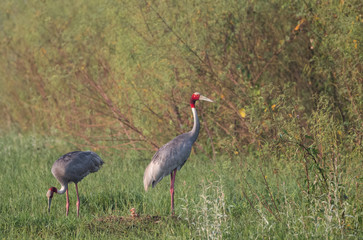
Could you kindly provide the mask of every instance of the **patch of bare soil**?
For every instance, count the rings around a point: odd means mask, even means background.
[[[161,216],[153,216],[148,215],[144,216],[134,216],[136,217],[130,216],[127,217],[123,216],[107,216],[96,219],[97,222],[110,223],[132,223],[130,224],[143,223],[145,224],[150,223],[160,223],[160,222],[162,218]]]
[[[159,216],[151,216],[149,215],[132,217],[134,216],[122,216],[113,215],[109,216],[106,216],[94,219],[89,225],[89,229],[93,231],[103,231],[112,232],[116,234],[127,234],[131,231],[137,232],[140,231],[150,231],[155,228],[153,226],[157,225],[160,226],[165,223],[166,219]]]

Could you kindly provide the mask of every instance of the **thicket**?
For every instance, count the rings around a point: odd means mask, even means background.
[[[197,103],[197,107],[201,120],[202,129],[195,149],[213,158],[217,155],[226,155],[243,160],[242,156],[255,156],[257,162],[287,164],[296,161],[291,172],[296,174],[308,201],[319,201],[314,206],[329,210],[321,215],[342,232],[349,222],[362,225],[362,219],[347,220],[346,213],[349,209],[362,210],[356,202],[362,194],[360,190],[362,159],[362,73],[363,5],[361,1],[236,1],[75,1],[15,1],[5,0],[0,3],[1,12],[0,17],[0,82],[1,86],[0,109],[0,126],[3,132],[14,128],[24,132],[35,131],[43,134],[66,138],[81,148],[133,150],[154,150],[175,136],[191,129],[192,121],[189,100],[191,93],[198,91],[214,100],[214,104]],[[278,219],[282,213],[273,205],[274,197],[272,193],[265,204],[266,209]],[[247,198],[259,195],[246,187],[244,194]]]
[[[260,146],[261,142],[275,140],[281,130],[281,124],[276,124],[278,119],[287,123],[294,122],[304,128],[312,114],[319,110],[318,104],[325,97],[330,103],[326,112],[343,126],[342,135],[356,135],[354,140],[357,145],[361,143],[362,87],[362,16],[359,10],[362,4],[358,1],[343,2],[286,1],[204,1],[195,3],[147,1],[111,1],[100,3],[96,1],[62,2],[24,2],[2,1],[1,28],[1,128],[15,127],[24,131],[34,130],[46,134],[50,132],[62,136],[73,136],[84,140],[84,144],[97,147],[134,148],[155,148],[179,133],[189,130],[192,122],[188,101],[192,92],[198,91],[216,100],[215,105],[199,106],[204,128],[201,139],[208,142],[199,145],[208,153],[226,152],[243,151],[244,146]]]

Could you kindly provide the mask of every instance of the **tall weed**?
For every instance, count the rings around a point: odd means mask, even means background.
[[[189,225],[194,227],[196,232],[196,237],[204,239],[223,239],[224,236],[228,236],[227,216],[226,211],[226,205],[225,196],[221,180],[211,182],[207,182],[203,180],[200,184],[199,198],[196,200],[189,200],[187,195],[184,199],[180,199],[183,201],[181,217],[187,221]]]

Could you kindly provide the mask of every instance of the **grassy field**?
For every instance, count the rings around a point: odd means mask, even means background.
[[[285,0],[229,1],[95,1],[24,1],[0,0],[0,239],[363,239],[362,163],[363,155],[363,94],[362,1],[289,1]],[[197,91],[212,99],[215,103],[200,103],[196,105],[201,122],[201,131],[190,158],[176,177],[175,217],[170,216],[169,177],[161,181],[155,189],[145,192],[143,186],[143,173],[155,150],[174,137],[191,129],[193,119],[189,105],[190,95]],[[75,150],[94,150],[104,159],[105,164],[101,170],[83,180],[79,185],[81,203],[80,218],[76,218],[76,197],[74,185],[70,185],[70,215],[65,217],[66,195],[55,196],[52,203],[52,212],[48,215],[46,193],[50,186],[60,187],[50,170],[54,161],[64,154]],[[140,215],[136,219],[129,216],[132,207]]]
[[[74,185],[70,184],[70,215],[65,217],[65,195],[55,195],[52,205],[52,211],[48,215],[46,192],[50,186],[60,187],[50,171],[53,162],[61,155],[74,149],[63,142],[34,136],[10,135],[0,138],[1,173],[0,198],[0,239],[7,239],[140,239],[310,239],[315,238],[324,239],[357,238],[362,237],[362,203],[357,185],[345,191],[349,200],[345,202],[343,217],[333,206],[327,206],[326,196],[321,194],[320,198],[307,197],[300,188],[298,175],[294,174],[293,164],[276,165],[259,162],[258,158],[238,156],[233,160],[219,155],[215,161],[194,153],[176,177],[176,217],[170,217],[169,177],[165,179],[156,187],[145,194],[142,182],[143,172],[153,153],[131,152],[127,155],[121,156],[115,152],[100,153],[106,163],[100,171],[85,178],[79,185],[81,203],[80,218],[76,217],[76,197]],[[130,217],[130,208],[135,208],[140,216],[135,218]]]

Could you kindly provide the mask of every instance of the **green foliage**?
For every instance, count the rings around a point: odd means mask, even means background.
[[[270,238],[271,234],[279,238],[325,238],[355,237],[362,233],[361,161],[362,157],[362,34],[362,3],[358,1],[202,1],[191,3],[187,1],[92,1],[60,2],[4,0],[0,2],[0,115],[0,131],[4,135],[35,133],[47,137],[2,137],[3,174],[0,178],[9,188],[2,187],[0,196],[9,196],[4,202],[14,203],[13,209],[2,205],[1,231],[12,237],[20,237],[27,232],[33,237],[60,237],[60,230],[52,229],[48,236],[49,218],[57,226],[67,229],[67,237],[85,238],[95,231],[98,237],[109,236],[114,237],[132,231],[134,238],[146,235],[140,228],[150,229],[149,238],[164,236],[174,231],[184,238]],[[89,185],[98,179],[112,183],[83,199],[88,210],[84,220],[71,220],[30,213],[41,207],[33,195],[26,193],[30,204],[25,204],[16,197],[18,188],[25,189],[48,185],[52,180],[47,167],[62,153],[74,150],[74,146],[101,152],[111,159],[106,176],[96,175],[89,179]],[[185,208],[178,219],[159,217],[168,215],[168,185],[164,179],[159,191],[144,195],[141,184],[128,180],[116,190],[111,186],[125,181],[118,173],[134,172],[128,179],[142,178],[141,164],[146,164],[153,151],[175,136],[191,129],[193,119],[188,105],[190,95],[197,90],[216,102],[196,104],[202,127],[190,161],[183,169],[192,187],[180,189]],[[116,225],[120,219],[106,216],[127,214],[131,206],[146,214],[155,214],[157,218],[146,218],[136,223],[125,222],[125,229]],[[28,166],[26,159],[39,159],[43,167]],[[24,174],[17,188],[10,183]],[[54,212],[61,212],[61,198]],[[91,189],[86,180],[83,187]],[[21,205],[26,210],[18,214]],[[67,141],[69,145],[64,145],[59,139]],[[204,182],[192,174],[203,177]],[[96,214],[100,221],[93,221]]]
[[[222,150],[232,154],[236,151],[243,151],[243,145],[261,143],[261,136],[272,139],[281,128],[262,116],[267,112],[278,110],[280,104],[279,99],[284,99],[289,106],[299,112],[300,117],[308,119],[311,112],[315,110],[319,96],[326,95],[333,105],[332,112],[340,116],[346,134],[361,133],[362,91],[361,17],[359,11],[360,2],[310,2],[260,1],[250,2],[230,1],[226,2],[206,1],[195,3],[146,1],[133,2],[125,1],[100,3],[93,1],[70,3],[23,2],[2,1],[1,53],[0,80],[2,85],[0,107],[3,117],[0,122],[2,129],[16,128],[25,131],[31,130],[62,137],[75,136],[80,147],[131,149],[155,149],[177,134],[189,130],[192,123],[187,103],[192,92],[198,91],[214,99],[214,105],[199,106],[203,121],[203,126],[210,131],[201,131],[200,142],[204,152],[215,155]],[[241,117],[241,108],[246,112]]]

